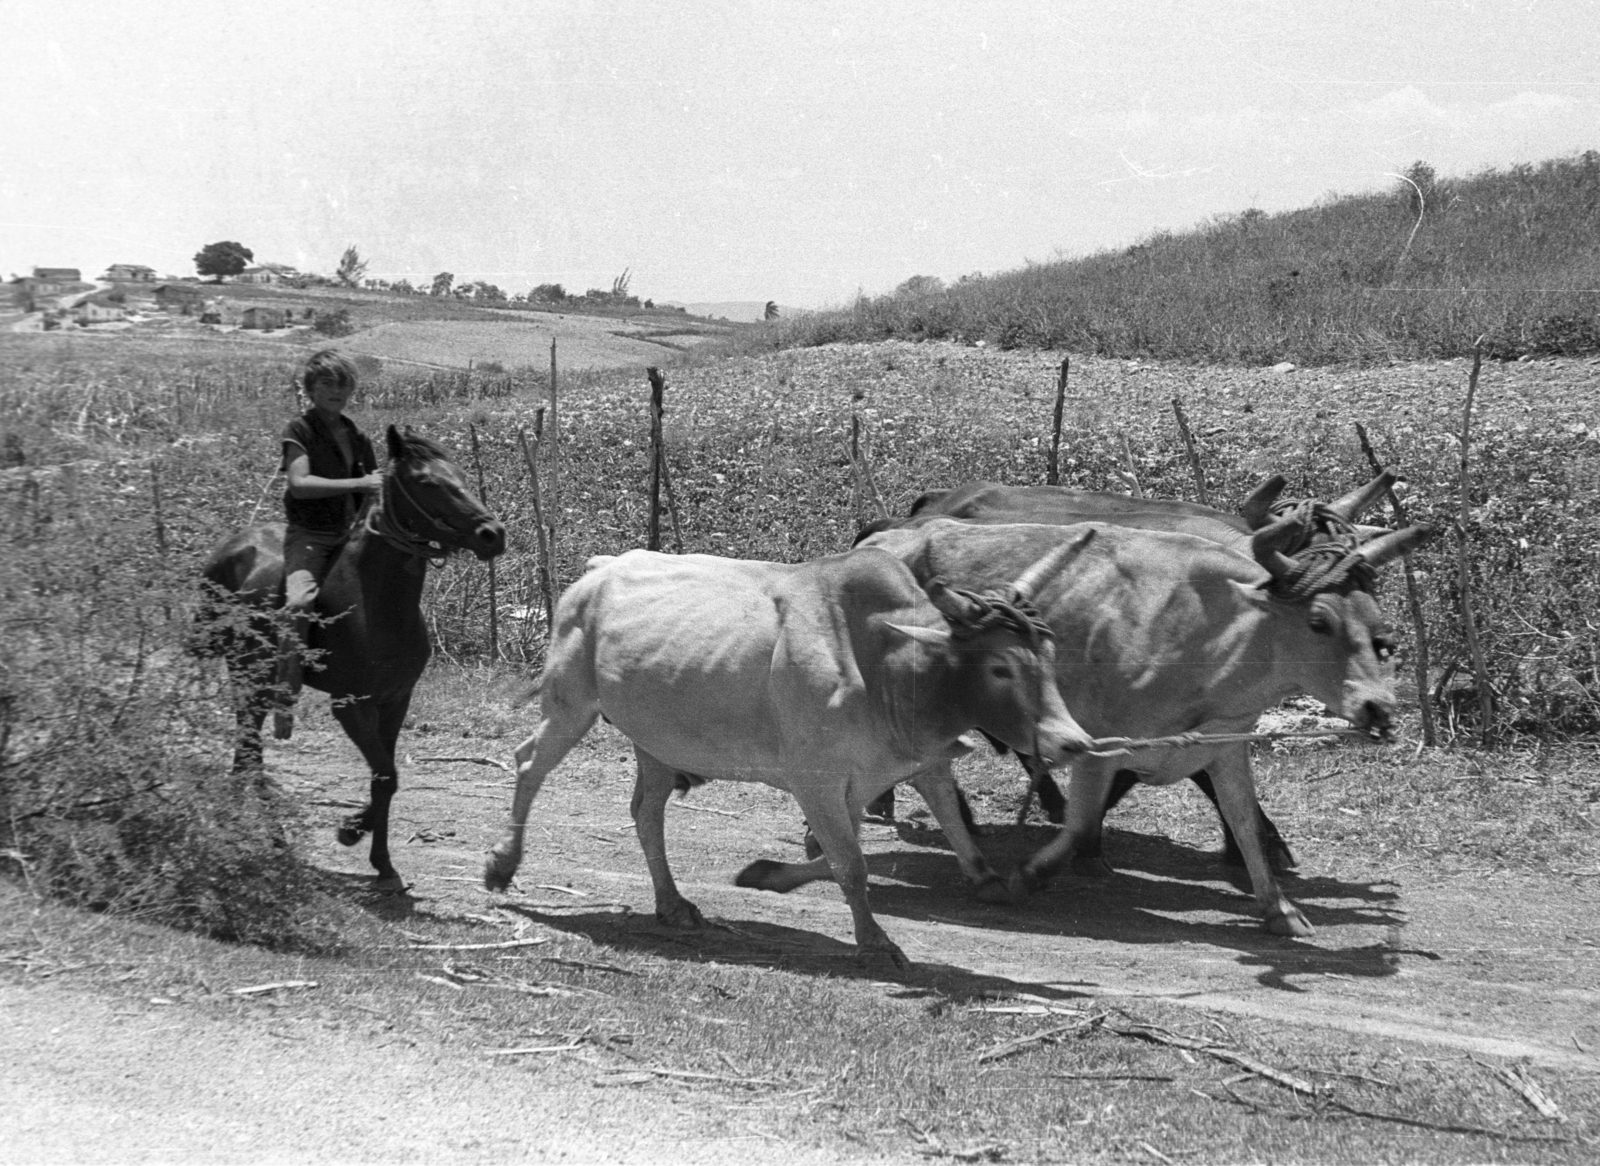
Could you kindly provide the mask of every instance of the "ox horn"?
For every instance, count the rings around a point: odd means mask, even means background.
[[[1257,562],[1276,580],[1282,580],[1294,568],[1294,561],[1279,549],[1282,544],[1298,532],[1299,526],[1298,520],[1292,515],[1257,530],[1252,539],[1252,552]]]
[[[1043,584],[1058,573],[1087,546],[1097,532],[1092,526],[1083,534],[1054,548],[1029,567],[1011,586],[1019,601],[1030,601]]]
[[[1430,525],[1418,524],[1396,531],[1391,531],[1365,542],[1358,548],[1358,552],[1372,567],[1378,567],[1397,557],[1408,554],[1430,538],[1434,532]]]
[[[1239,512],[1245,519],[1251,530],[1258,530],[1267,525],[1270,520],[1270,509],[1286,485],[1287,479],[1282,475],[1275,475],[1262,482],[1248,498],[1240,505]]]
[[[1367,484],[1348,493],[1330,504],[1328,508],[1346,522],[1354,523],[1357,518],[1380,498],[1393,484],[1398,478],[1391,470],[1383,470]]]

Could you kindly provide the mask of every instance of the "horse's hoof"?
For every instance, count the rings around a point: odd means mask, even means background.
[[[1314,928],[1299,909],[1291,904],[1285,904],[1281,909],[1270,913],[1265,916],[1262,923],[1263,928],[1270,933],[1278,936],[1302,938],[1316,934]]]
[[[662,925],[679,929],[692,930],[705,928],[706,923],[702,914],[694,904],[686,900],[681,900],[675,905],[667,909],[657,908],[656,917]]]
[[[784,870],[784,865],[772,860],[763,859],[754,861],[741,870],[735,880],[735,885],[744,888],[767,890],[782,893],[787,889],[774,884],[774,877]]]

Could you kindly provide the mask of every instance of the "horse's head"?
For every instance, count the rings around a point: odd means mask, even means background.
[[[506,550],[505,527],[487,510],[467,485],[460,471],[440,445],[407,429],[404,434],[391,424],[386,432],[390,464],[382,502],[391,523],[411,540],[424,545],[423,553],[443,554],[455,550],[469,550],[481,560],[489,560]]]

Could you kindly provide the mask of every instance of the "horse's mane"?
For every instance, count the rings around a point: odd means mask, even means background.
[[[449,461],[450,455],[441,445],[429,438],[407,429],[400,432],[400,438],[403,450],[403,457],[408,460],[433,461]]]

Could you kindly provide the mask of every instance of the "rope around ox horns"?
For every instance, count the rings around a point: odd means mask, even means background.
[[[1054,631],[1030,602],[992,592],[979,593],[949,586],[946,582],[945,589],[976,609],[975,614],[959,618],[959,631],[965,635],[977,634],[995,627],[1008,626],[1030,641],[1054,638]]]

